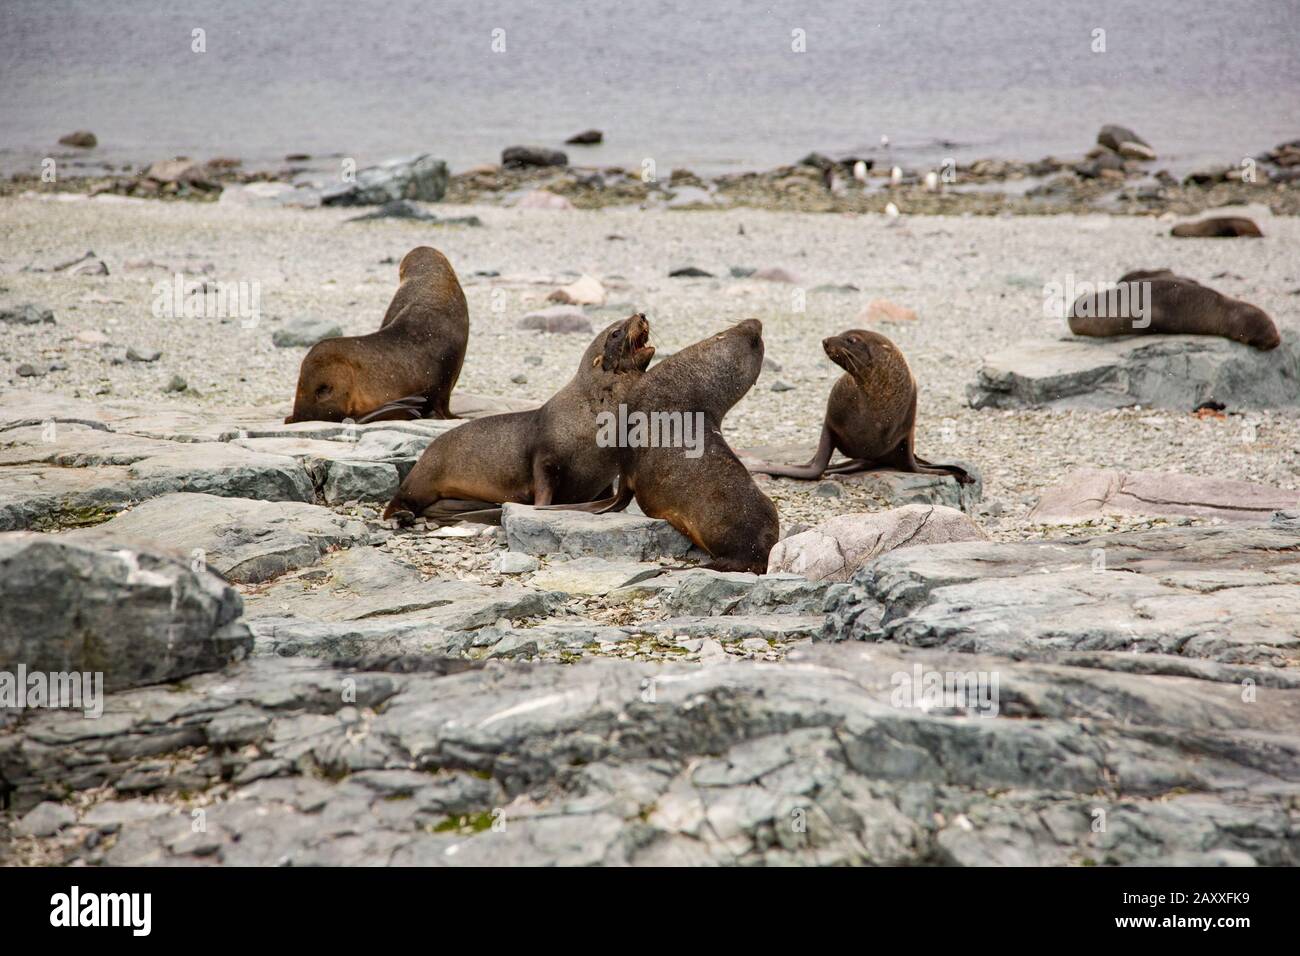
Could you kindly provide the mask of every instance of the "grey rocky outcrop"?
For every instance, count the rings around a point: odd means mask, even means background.
[[[1105,409],[1136,405],[1189,410],[1211,400],[1235,409],[1300,408],[1300,337],[1284,328],[1282,344],[1266,352],[1218,336],[1140,335],[1101,339],[1078,338],[1024,343],[986,357],[975,382],[966,389],[971,407],[1012,409],[1050,406],[1070,408]]]
[[[1027,517],[1030,522],[1073,524],[1108,516],[1201,517],[1233,522],[1257,522],[1268,519],[1273,512],[1300,506],[1300,492],[1288,491],[1242,480],[1213,478],[1185,474],[1149,471],[1122,472],[1111,469],[1084,468],[1071,472],[1060,483],[1045,490]]]
[[[139,689],[120,696],[121,718],[92,727],[67,713],[40,714],[0,742],[0,771],[19,813],[70,791],[103,789],[58,838],[68,859],[100,864],[389,865],[775,864],[812,863],[1061,865],[1231,861],[1279,866],[1300,863],[1289,806],[1297,775],[1295,727],[1300,688],[1276,686],[1247,704],[1236,687],[1200,680],[896,647],[823,646],[793,653],[787,666],[746,663],[662,666],[611,660],[456,672],[338,668],[259,658],[174,690]],[[994,694],[964,695],[932,707],[910,693],[915,678],[966,673]],[[179,790],[200,794],[227,779],[227,794],[205,807],[205,826],[196,833],[190,808],[156,799]]]
[[[1051,660],[1070,652],[1087,652],[1101,658],[1126,658],[1127,664],[1154,672],[1187,673],[1187,660],[1293,668],[1300,659],[1300,518],[1280,515],[1265,526],[1178,528],[1029,543],[975,542],[894,550],[867,565],[828,601],[824,640],[886,640],[902,644]]]
[[[252,638],[240,618],[243,601],[231,586],[206,570],[195,570],[187,560],[128,542],[84,541],[26,532],[0,534],[0,669],[12,672],[21,664],[30,673],[102,672],[104,688],[109,691],[174,680],[220,667],[251,650]]]

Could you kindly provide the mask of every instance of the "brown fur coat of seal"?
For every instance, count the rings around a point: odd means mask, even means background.
[[[471,420],[436,438],[424,452],[386,508],[384,517],[402,520],[421,515],[443,522],[467,519],[492,522],[499,520],[501,502],[540,504],[588,502],[608,493],[618,473],[618,449],[597,444],[600,413],[616,414],[626,392],[640,378],[655,352],[647,343],[650,323],[639,313],[607,327],[590,343],[572,380],[540,408]]]
[[[831,389],[817,453],[803,466],[747,461],[749,471],[776,476],[810,480],[831,474],[885,469],[917,473],[951,475],[963,484],[974,480],[958,466],[935,465],[915,455],[915,427],[918,389],[914,377],[902,353],[887,337],[873,331],[851,330],[823,340],[823,347],[830,359],[846,370]],[[836,450],[849,460],[832,467],[827,467]]]
[[[779,517],[773,502],[761,491],[721,434],[722,417],[749,391],[761,371],[764,351],[761,322],[752,318],[678,352],[647,372],[627,395],[629,414],[684,416],[699,415],[698,444],[624,447],[619,450],[619,494],[608,502],[583,510],[620,511],[634,498],[647,516],[665,519],[715,559],[704,567],[721,571],[766,572],[769,553],[779,537]]]
[[[1072,305],[1068,317],[1069,328],[1076,335],[1098,337],[1138,334],[1189,334],[1222,336],[1262,350],[1274,349],[1282,341],[1277,326],[1264,311],[1248,303],[1228,297],[1189,278],[1176,275],[1168,269],[1132,271],[1121,277],[1117,289],[1080,295]]]
[[[1171,230],[1171,236],[1186,238],[1233,238],[1238,237],[1263,238],[1262,232],[1253,220],[1243,217],[1213,217],[1192,222],[1176,224]]]
[[[327,339],[314,345],[302,361],[292,414],[284,421],[378,421],[424,417],[452,419],[449,402],[463,363],[469,332],[468,310],[465,297],[451,265],[441,252],[423,245],[410,251],[399,264],[399,285],[378,331],[367,335]]]

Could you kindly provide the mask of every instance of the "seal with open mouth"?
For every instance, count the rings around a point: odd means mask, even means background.
[[[292,414],[284,422],[353,420],[359,422],[421,418],[453,419],[449,403],[464,360],[469,330],[467,302],[455,273],[445,255],[430,247],[420,246],[407,253],[399,267],[400,284],[378,331],[367,335],[330,338],[315,344],[302,361]]]
[[[809,462],[801,466],[752,461],[745,462],[751,472],[808,480],[820,479],[824,474],[841,474],[877,470],[893,470],[916,473],[950,475],[963,484],[974,481],[961,467],[932,464],[915,454],[915,429],[918,391],[916,381],[901,351],[886,337],[873,331],[851,330],[823,340],[823,348],[830,359],[846,370],[831,389],[817,452]],[[830,467],[831,457],[838,451],[849,460]]]
[[[644,314],[638,313],[605,328],[586,349],[574,378],[539,408],[471,420],[434,439],[402,483],[383,514],[404,524],[420,515],[443,523],[464,520],[499,523],[501,503],[510,502],[540,505],[587,502],[608,494],[618,473],[618,448],[603,446],[597,441],[601,412],[616,416],[627,392],[644,373],[656,350],[648,344],[649,324]]]

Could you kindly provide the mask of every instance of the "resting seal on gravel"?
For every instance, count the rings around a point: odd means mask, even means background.
[[[406,523],[421,515],[443,523],[464,520],[498,523],[503,502],[540,505],[588,502],[609,494],[618,472],[618,448],[597,443],[602,411],[616,416],[626,393],[644,372],[656,350],[648,345],[649,323],[639,312],[604,329],[586,349],[575,377],[540,408],[471,420],[436,438],[426,449],[385,510],[384,517]]]
[[[819,479],[825,474],[841,474],[877,470],[893,470],[916,473],[950,475],[963,484],[974,481],[966,471],[956,466],[935,465],[915,455],[915,430],[918,391],[916,381],[901,351],[885,336],[872,331],[852,330],[825,339],[822,346],[831,360],[846,370],[831,389],[817,453],[803,466],[746,461],[750,472],[807,480]],[[849,460],[828,468],[836,450]]]
[[[399,287],[377,332],[362,336],[329,338],[314,345],[302,362],[292,413],[284,422],[353,420],[359,422],[420,418],[453,419],[448,402],[461,370],[470,330],[466,300],[451,263],[438,251],[423,245],[408,252],[399,266]]]
[[[750,319],[673,354],[643,376],[627,396],[628,417],[657,422],[686,441],[663,441],[663,427],[651,428],[640,441],[630,438],[619,447],[619,493],[613,498],[578,508],[599,513],[623,510],[634,497],[645,515],[666,520],[714,558],[705,569],[766,573],[769,553],[780,535],[777,508],[758,487],[720,433],[723,416],[749,391],[761,371],[764,352],[761,321]]]
[[[1277,326],[1265,312],[1254,305],[1228,297],[1189,278],[1176,275],[1167,269],[1132,271],[1121,277],[1116,288],[1082,295],[1072,304],[1068,319],[1070,329],[1075,335],[1101,337],[1135,334],[1189,334],[1222,336],[1262,350],[1277,348],[1281,340]]]
[[[1216,217],[1175,225],[1171,231],[1173,237],[1210,238],[1226,238],[1239,237],[1262,238],[1263,234],[1256,223],[1251,219],[1243,217]]]

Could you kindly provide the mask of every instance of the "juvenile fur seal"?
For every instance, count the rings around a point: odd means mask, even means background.
[[[326,339],[314,345],[302,361],[293,412],[284,422],[353,420],[359,422],[420,418],[453,419],[448,402],[461,370],[468,338],[469,324],[466,300],[451,264],[439,251],[423,245],[408,252],[399,266],[399,285],[378,331],[367,335]]]
[[[721,434],[721,419],[751,388],[761,371],[764,351],[761,322],[751,318],[677,352],[646,373],[627,394],[629,412],[682,422],[683,435],[687,419],[697,422],[699,441],[686,448],[675,442],[655,444],[629,441],[619,453],[619,491],[615,497],[580,509],[601,512],[623,510],[634,497],[646,516],[665,519],[713,558],[705,569],[765,573],[769,554],[779,537],[779,519],[775,506],[759,488]]]
[[[830,359],[846,370],[831,389],[817,453],[803,466],[747,461],[750,472],[802,479],[817,479],[828,473],[837,474],[876,470],[895,470],[914,473],[950,475],[963,484],[974,481],[966,471],[956,466],[935,465],[915,455],[915,427],[918,391],[916,381],[902,353],[887,337],[873,331],[851,330],[823,340],[823,348]],[[849,460],[832,467],[827,467],[836,450]]]
[[[1080,295],[1071,306],[1068,321],[1071,332],[1081,336],[1104,337],[1133,334],[1192,334],[1221,336],[1264,350],[1274,349],[1282,341],[1277,326],[1264,311],[1255,306],[1222,294],[1189,278],[1176,275],[1168,269],[1132,271],[1121,277],[1116,289]]]
[[[1175,225],[1170,232],[1173,237],[1214,238],[1249,237],[1262,239],[1263,235],[1256,222],[1246,217],[1216,217]]]
[[[496,523],[503,502],[540,504],[588,502],[608,493],[618,473],[618,448],[601,446],[597,441],[601,411],[616,414],[626,392],[644,372],[656,350],[647,344],[650,323],[639,312],[604,329],[586,349],[575,377],[540,408],[471,420],[436,438],[426,449],[387,507],[383,516],[405,522],[420,514],[444,522],[468,519]]]

